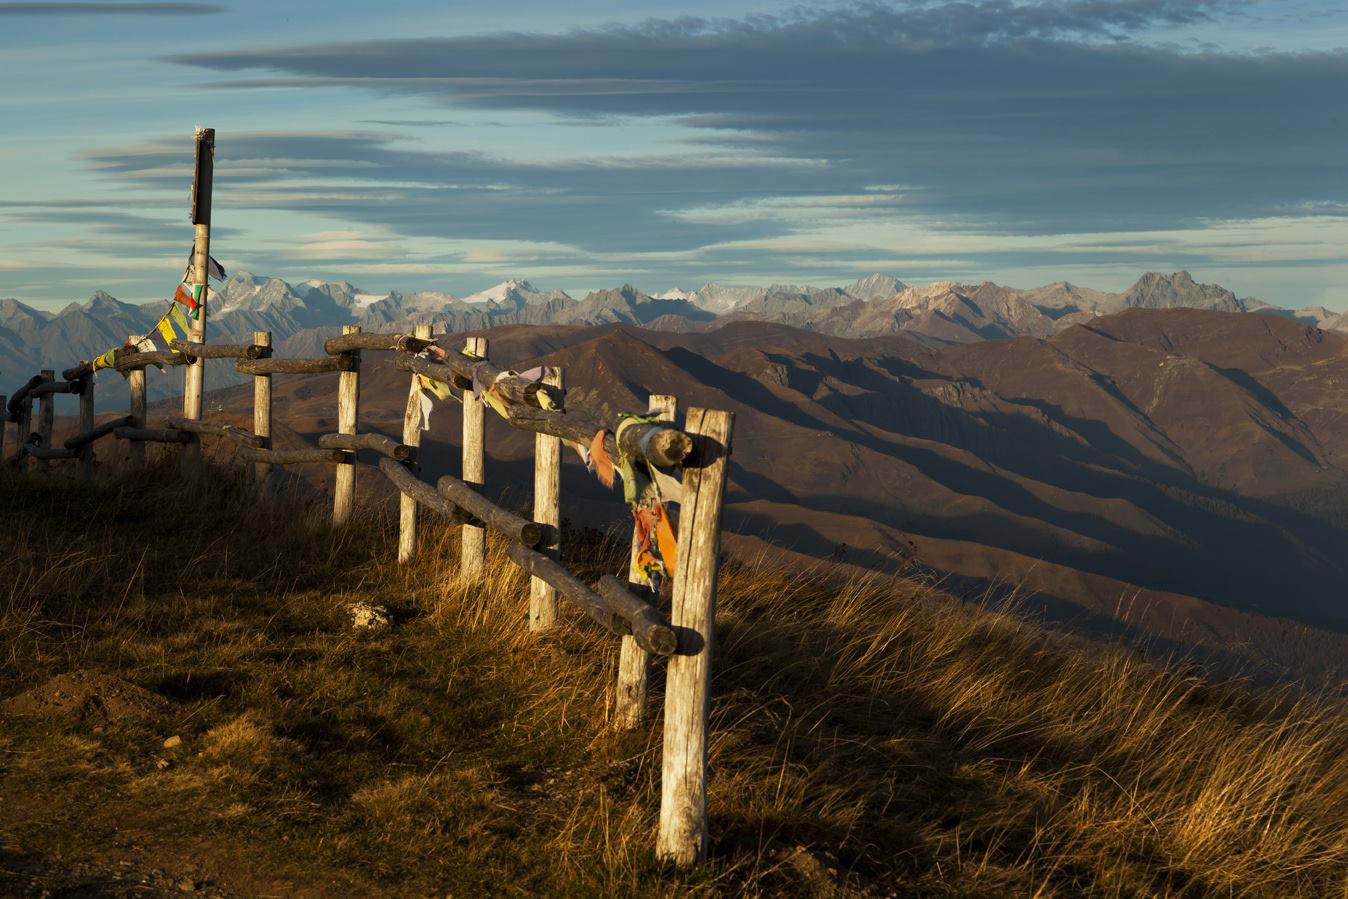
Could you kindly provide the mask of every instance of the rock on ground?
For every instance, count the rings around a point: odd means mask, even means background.
[[[392,618],[388,610],[383,606],[361,601],[348,604],[347,609],[353,628],[359,630],[380,630],[389,628],[392,624]]]

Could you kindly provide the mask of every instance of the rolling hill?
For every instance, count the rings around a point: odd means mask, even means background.
[[[1302,672],[1331,677],[1348,652],[1348,415],[1342,396],[1348,381],[1348,338],[1280,317],[1185,309],[1130,309],[1042,338],[1014,338],[933,349],[903,335],[848,340],[778,324],[736,321],[706,332],[661,333],[624,324],[579,327],[511,325],[487,330],[493,358],[520,368],[544,361],[565,368],[569,400],[609,412],[643,409],[648,392],[675,392],[683,404],[733,409],[737,424],[727,509],[728,544],[739,553],[769,552],[785,558],[828,557],[868,569],[920,568],[968,596],[1000,595],[1015,585],[1033,594],[1029,606],[1076,627],[1146,637],[1163,649],[1198,646],[1275,674]],[[315,376],[276,380],[277,445],[306,440],[336,428],[333,384]],[[488,483],[514,503],[527,500],[533,437],[493,420],[488,433]],[[371,357],[362,379],[362,425],[399,435],[408,377]],[[622,505],[575,465],[565,466],[565,515],[587,524],[622,522]],[[424,477],[456,470],[457,406],[436,410],[423,454]],[[252,390],[245,387],[213,393],[210,404],[245,421]],[[366,478],[361,486],[382,491],[380,478]]]

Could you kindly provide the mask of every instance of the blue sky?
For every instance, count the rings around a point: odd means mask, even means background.
[[[213,253],[228,267],[288,278],[347,279],[371,291],[437,289],[464,294],[511,276],[579,293],[628,281],[649,291],[708,282],[840,284],[877,270],[916,284],[939,278],[1033,286],[1055,280],[1120,290],[1144,271],[1187,268],[1198,278],[1282,305],[1348,308],[1348,9],[1342,2],[1261,3],[1153,0],[863,2],[822,4],[604,2],[0,3],[0,294],[52,309],[102,288],[129,302],[171,293],[192,240],[186,215],[193,125],[218,129]]]

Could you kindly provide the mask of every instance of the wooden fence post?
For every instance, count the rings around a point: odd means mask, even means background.
[[[465,389],[463,397],[463,418],[462,441],[463,445],[462,480],[480,491],[485,482],[484,461],[484,402],[474,395],[473,389]],[[485,564],[486,548],[485,529],[466,523],[462,529],[461,576],[470,579],[480,578]],[[466,340],[465,352],[468,356],[484,359],[488,356],[488,340],[482,337],[471,337]],[[484,390],[492,385],[481,385]]]
[[[92,375],[87,375],[82,378],[83,383],[79,401],[79,433],[86,433],[93,430],[95,423],[95,385]],[[92,480],[94,471],[94,442],[90,441],[80,448],[79,463],[78,468],[81,479],[87,481]]]
[[[143,367],[128,372],[129,402],[128,414],[134,419],[132,427],[142,429],[146,427],[146,375]],[[141,468],[145,466],[146,455],[145,442],[132,440],[127,442],[130,463],[133,468]]]
[[[538,550],[554,560],[560,557],[560,498],[561,442],[559,438],[539,433],[535,437],[534,499],[533,521],[547,527],[547,537]],[[530,585],[529,623],[531,632],[545,631],[555,625],[558,613],[557,589],[539,577],[532,577]],[[559,388],[563,386],[562,370],[553,368],[544,379],[544,383]]]
[[[418,539],[418,505],[416,500],[400,491],[398,562],[403,563],[412,559],[416,552]],[[420,448],[421,438],[421,390],[416,373],[412,373],[403,424],[402,439],[403,445]],[[414,337],[430,340],[433,335],[430,323],[415,326]],[[414,455],[414,461],[419,461],[419,457]]]
[[[33,400],[29,391],[22,404],[17,436],[18,442],[21,447],[28,443],[32,433],[32,412]],[[26,456],[20,461],[20,470],[26,472],[31,470],[32,461]]]
[[[45,393],[39,397],[39,416],[38,431],[40,439],[38,445],[43,448],[50,448],[54,421],[54,395],[50,393]],[[44,382],[51,382],[55,380],[55,370],[44,370],[40,372]],[[39,459],[36,462],[36,470],[44,471],[49,468],[49,460]]]
[[[193,180],[191,218],[194,225],[194,244],[192,260],[193,289],[200,285],[200,307],[192,324],[190,341],[204,343],[206,339],[206,311],[209,277],[209,254],[215,139],[215,129],[198,127],[195,131],[195,163]],[[183,418],[190,420],[200,420],[204,387],[204,357],[198,357],[186,367],[184,385]],[[191,432],[189,441],[184,445],[182,456],[184,467],[200,463],[201,453],[200,435]]]
[[[720,524],[733,419],[732,413],[693,408],[688,411],[685,430],[693,439],[693,452],[684,468],[671,622],[680,642],[678,652],[669,659],[664,715],[661,803],[656,853],[682,866],[705,861],[707,850],[706,769],[711,672],[720,540]]]
[[[632,729],[640,726],[646,714],[650,663],[650,653],[638,645],[630,634],[622,638],[619,658],[617,690],[615,705],[615,722],[621,729]],[[669,395],[650,395],[647,414],[663,421],[674,422],[677,411],[677,398]],[[633,533],[628,579],[629,583],[650,587],[649,580],[637,565],[637,538]]]
[[[357,432],[358,414],[360,351],[354,350],[344,354],[356,362],[351,371],[342,370],[339,374],[338,397],[338,434],[353,434]],[[343,460],[336,465],[334,493],[333,527],[344,526],[349,519],[355,504],[355,452],[348,452]],[[342,330],[343,334],[360,333],[361,327],[354,325],[345,325]]]
[[[256,436],[263,438],[262,449],[272,449],[271,430],[271,375],[266,373],[253,376],[254,387],[253,404],[253,431]],[[254,466],[254,475],[259,489],[265,493],[272,465],[265,462],[256,462]],[[271,358],[272,335],[270,331],[255,331],[253,335],[253,343],[266,348],[261,358]]]

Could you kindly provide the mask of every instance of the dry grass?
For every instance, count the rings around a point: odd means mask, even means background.
[[[264,505],[225,475],[184,486],[172,467],[91,489],[8,479],[0,551],[11,561],[0,594],[0,665],[6,697],[76,667],[112,670],[176,700],[166,720],[90,733],[85,726],[10,722],[1,734],[0,803],[21,810],[0,821],[0,835],[43,853],[97,853],[79,837],[112,816],[150,845],[186,835],[324,872],[339,870],[369,891],[400,895],[510,893],[566,895],[715,894],[1046,896],[1348,896],[1348,710],[1336,698],[1212,681],[1152,665],[1131,652],[1073,644],[1002,613],[959,604],[911,580],[839,580],[825,568],[803,573],[732,562],[723,571],[711,739],[712,864],[694,874],[665,870],[651,855],[658,790],[659,720],[643,732],[618,733],[608,725],[617,646],[574,613],[545,641],[526,632],[527,583],[494,545],[485,584],[459,583],[455,531],[429,524],[423,555],[408,567],[392,564],[394,534],[385,518],[333,535],[324,526],[325,511],[292,496]],[[352,634],[342,610],[354,598],[386,604],[400,623],[386,634]],[[570,562],[593,574],[622,567],[619,543],[576,534]],[[58,827],[34,825],[33,805],[67,809]],[[177,750],[158,747],[169,732],[184,737]]]

